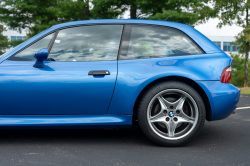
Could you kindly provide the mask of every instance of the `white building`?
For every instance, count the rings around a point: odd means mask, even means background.
[[[225,52],[228,54],[231,52],[231,53],[236,54],[238,53],[238,47],[234,45],[231,44],[231,42],[235,41],[235,37],[231,36],[207,36],[210,40],[223,50]]]
[[[9,40],[22,40],[26,38],[26,32],[24,29],[21,34],[19,32],[10,30],[5,31],[3,32],[3,36],[4,36]]]
[[[11,41],[16,40],[22,40],[26,38],[26,34],[27,34],[25,30],[22,31],[22,33],[17,32],[17,31],[8,30],[3,32],[3,36],[4,36],[9,40]],[[6,52],[10,50],[11,49],[12,49],[12,47],[9,49],[7,49]]]

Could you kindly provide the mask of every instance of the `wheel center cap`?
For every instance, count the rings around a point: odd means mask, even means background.
[[[169,116],[172,117],[174,116],[174,114],[172,110],[170,113],[169,111]]]

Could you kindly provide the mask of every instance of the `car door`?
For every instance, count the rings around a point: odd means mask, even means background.
[[[0,114],[5,115],[65,115],[88,114],[106,114],[111,100],[115,85],[117,73],[117,56],[122,33],[123,25],[92,25],[90,26],[85,26],[71,27],[59,30],[49,35],[38,41],[4,62],[0,66],[0,93],[1,107]],[[45,68],[34,68],[34,56],[35,52],[44,47],[48,48],[50,52],[46,64]]]

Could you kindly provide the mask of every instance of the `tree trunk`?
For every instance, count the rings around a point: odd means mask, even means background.
[[[249,42],[246,42],[246,47],[245,62],[245,76],[244,83],[244,87],[248,87],[248,64],[249,50]],[[248,28],[249,22],[248,23],[248,18],[249,12],[247,7],[246,12],[246,28]]]
[[[84,0],[81,1],[86,2],[86,4],[83,9],[84,13],[83,11],[83,20],[89,20],[90,18],[90,13],[89,4],[89,0],[84,1]]]
[[[244,83],[244,87],[248,87],[248,70],[249,66],[248,65],[249,51],[249,42],[246,43],[246,48],[245,63],[245,76]]]
[[[138,18],[136,17],[137,13],[137,5],[133,2],[135,1],[131,1],[130,10],[130,19],[134,19]]]
[[[4,27],[2,26],[4,25],[0,25],[0,35],[2,35]]]

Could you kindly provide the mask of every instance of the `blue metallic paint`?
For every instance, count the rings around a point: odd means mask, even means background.
[[[45,68],[33,68],[34,61],[10,61],[6,60],[0,66],[0,96],[1,106],[0,115],[61,115],[103,114],[107,112],[114,88],[117,74],[117,61],[93,62],[45,62]],[[109,70],[110,75],[100,76],[87,75],[90,70]]]
[[[72,22],[56,25],[44,31],[16,47],[2,56],[0,60],[0,91],[1,97],[0,126],[28,126],[79,125],[127,125],[132,124],[132,120],[133,106],[138,95],[149,83],[160,78],[170,76],[178,76],[188,78],[197,82],[205,92],[210,102],[213,121],[227,117],[234,110],[239,99],[239,89],[229,84],[220,83],[220,77],[223,69],[230,64],[233,60],[212,42],[202,34],[190,26],[183,24],[165,21],[141,20],[93,20]],[[35,62],[18,62],[6,60],[17,52],[44,36],[58,29],[71,26],[75,26],[87,24],[109,24],[115,24],[143,24],[165,26],[172,27],[181,30],[194,40],[203,50],[207,54],[158,58],[130,60],[120,60],[117,67],[117,61],[89,62],[46,62],[46,67],[42,69],[36,69],[32,67]],[[110,77],[91,77],[87,75],[90,70],[109,70],[111,74]],[[93,103],[94,98],[98,100],[98,105]],[[103,115],[87,115],[89,114],[105,114]],[[115,81],[117,75],[117,81],[115,87]],[[101,92],[102,96],[96,95]],[[113,94],[114,85],[115,89]]]
[[[240,95],[240,89],[230,84],[221,83],[220,81],[197,81],[197,82],[203,89],[206,93],[209,99],[211,108],[211,120],[218,120],[223,119],[229,116],[236,108],[239,101]]]
[[[97,126],[108,127],[116,127],[122,124],[126,126],[131,125],[132,121],[132,116],[130,115],[84,115],[86,116],[79,115],[55,116],[57,115],[37,116],[26,115],[20,116],[2,116],[4,115],[0,116],[0,127],[9,126],[17,126],[21,127],[36,126],[40,126],[47,127],[45,126],[54,127],[70,127],[68,126],[77,127],[75,126],[82,127],[86,126],[91,127]]]
[[[37,52],[34,56],[37,60],[36,61],[34,65],[33,66],[33,67],[40,68],[44,68],[45,66],[44,61],[47,60],[48,56],[48,50],[47,48],[43,48]]]
[[[218,53],[214,54],[205,54],[199,55],[181,56],[158,58],[148,59],[126,60],[122,60],[118,61],[118,75],[115,90],[108,113],[111,114],[132,114],[134,105],[137,98],[140,93],[147,85],[156,80],[165,77],[171,76],[175,76],[184,77],[196,81],[207,80],[217,82],[222,86],[229,85],[220,83],[220,78],[222,72],[224,68],[230,65],[232,61],[230,57],[224,53]],[[212,107],[212,114],[213,116],[211,120],[215,120],[219,119],[224,116],[225,113],[216,109],[218,106],[217,104],[216,107]],[[207,94],[211,103],[214,96],[209,95],[210,91],[205,91]],[[235,93],[239,91],[238,88],[228,88],[228,93],[234,89]],[[232,95],[231,98],[235,98],[235,95]],[[228,96],[230,99],[230,92]],[[225,111],[227,115],[227,108]],[[217,98],[218,102],[221,101]],[[234,110],[230,109],[229,112]],[[221,102],[225,102],[223,99]],[[209,86],[206,88],[210,88]]]

